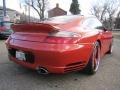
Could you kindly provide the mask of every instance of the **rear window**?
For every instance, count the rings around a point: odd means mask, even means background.
[[[73,15],[75,16],[72,15],[70,16],[60,16],[46,19],[44,22],[51,23],[66,23],[78,18],[80,18],[80,16],[78,15]]]

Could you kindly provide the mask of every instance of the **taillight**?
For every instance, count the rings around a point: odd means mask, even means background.
[[[7,29],[4,27],[0,27],[0,31],[3,31]]]
[[[57,31],[49,33],[49,36],[60,37],[80,37],[80,35],[78,33],[66,31]]]

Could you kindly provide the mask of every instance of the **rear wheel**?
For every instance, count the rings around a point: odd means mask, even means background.
[[[88,74],[92,74],[96,73],[97,69],[98,70],[100,59],[100,47],[99,42],[95,42],[94,46],[93,51],[90,58],[88,63],[85,69],[85,72]]]

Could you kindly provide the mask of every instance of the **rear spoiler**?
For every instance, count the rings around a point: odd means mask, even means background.
[[[49,33],[57,30],[55,27],[49,24],[41,23],[28,23],[26,24],[12,24],[11,27],[14,32],[25,32],[38,33]]]

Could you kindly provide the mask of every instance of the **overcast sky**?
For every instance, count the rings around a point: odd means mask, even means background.
[[[70,5],[72,1],[73,0],[48,0],[49,2],[49,7],[47,8],[51,9],[55,7],[57,2],[58,3],[59,3],[60,8],[61,8],[67,11],[69,13],[67,14],[71,14],[69,12]],[[77,0],[79,1],[81,12],[82,10],[81,14],[86,15],[90,14],[89,13],[91,4],[97,0]],[[24,11],[20,9],[20,1],[23,1],[21,0],[6,0],[6,7],[9,8],[19,11],[23,12]],[[35,14],[32,10],[32,14],[31,12],[32,16],[36,16],[38,14]],[[2,6],[2,0],[0,0],[0,6]]]

